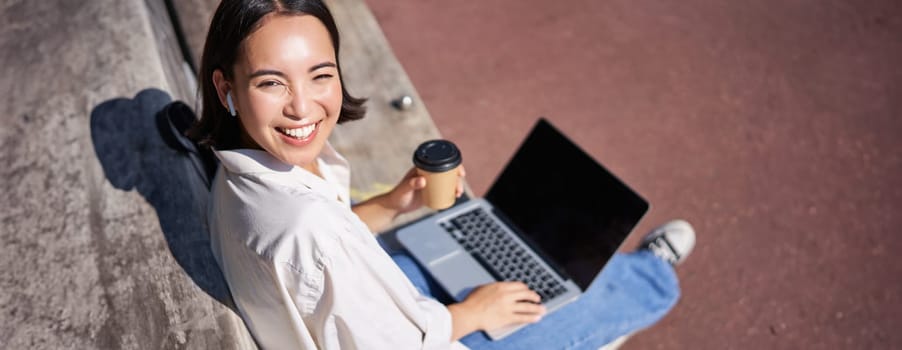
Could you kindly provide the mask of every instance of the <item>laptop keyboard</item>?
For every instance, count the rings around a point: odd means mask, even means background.
[[[525,283],[542,297],[542,302],[546,302],[554,297],[564,293],[566,289],[544,266],[538,263],[534,257],[525,250],[523,246],[502,229],[494,219],[487,214],[483,208],[476,208],[440,224],[446,230],[499,281],[521,281]]]

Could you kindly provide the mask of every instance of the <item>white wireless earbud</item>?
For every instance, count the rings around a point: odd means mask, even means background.
[[[231,94],[230,90],[228,93],[227,91],[227,99],[226,97],[228,107],[230,112],[231,116],[236,116],[236,110],[235,110]]]

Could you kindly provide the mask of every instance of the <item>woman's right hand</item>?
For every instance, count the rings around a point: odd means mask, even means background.
[[[497,282],[476,288],[462,303],[449,305],[448,308],[452,315],[452,339],[456,340],[471,332],[478,330],[492,331],[513,325],[538,322],[547,310],[540,303],[540,296],[529,288],[524,282]]]

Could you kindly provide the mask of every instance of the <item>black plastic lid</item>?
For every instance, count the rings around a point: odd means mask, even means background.
[[[461,164],[462,160],[461,154],[457,147],[452,142],[445,140],[430,140],[419,145],[414,154],[413,158],[413,162],[416,167],[423,170],[431,172],[442,172],[451,170]]]

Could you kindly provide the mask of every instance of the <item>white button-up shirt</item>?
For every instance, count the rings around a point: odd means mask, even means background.
[[[259,344],[266,349],[418,349],[466,348],[458,342],[451,343],[451,319],[447,308],[433,299],[421,295],[379,244],[367,226],[351,211],[349,197],[349,168],[345,160],[327,143],[318,160],[323,179],[299,167],[284,164],[264,151],[244,149],[214,152],[222,163],[213,184],[213,201],[209,216],[212,250],[225,276],[241,316]]]

